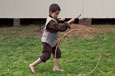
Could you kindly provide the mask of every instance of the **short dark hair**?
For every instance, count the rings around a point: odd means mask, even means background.
[[[51,4],[49,8],[49,11],[53,12],[60,11],[61,11],[61,9],[59,5],[57,4]]]

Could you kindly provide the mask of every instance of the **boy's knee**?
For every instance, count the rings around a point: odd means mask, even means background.
[[[44,57],[44,55],[40,57],[43,62],[46,62],[49,58],[50,60],[50,56],[52,55],[45,55]]]
[[[52,55],[49,55],[44,57],[46,61],[47,60],[51,58],[49,57]]]
[[[58,50],[55,57],[55,53],[53,57],[56,58],[61,58],[61,51],[59,50]]]

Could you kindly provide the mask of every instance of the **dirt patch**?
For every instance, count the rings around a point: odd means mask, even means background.
[[[73,35],[77,35],[78,38],[86,38],[87,39],[95,37],[90,33],[86,31],[94,32],[92,33],[98,32],[111,31],[115,31],[115,27],[112,27],[115,25],[89,25],[91,26],[85,25],[75,24],[71,24],[71,29],[70,29],[65,32],[61,32],[60,34],[64,34],[71,30],[75,30],[73,29],[80,30],[84,30],[82,31],[74,31],[67,35],[67,36],[72,37]],[[106,36],[107,36],[107,34],[103,34]],[[79,36],[78,37],[78,35],[79,35]]]
[[[93,32],[97,32],[110,31],[115,31],[115,27],[112,27],[115,25],[111,26],[113,25],[89,25],[91,26],[85,25],[73,24],[71,24],[71,29],[80,29],[89,30]]]

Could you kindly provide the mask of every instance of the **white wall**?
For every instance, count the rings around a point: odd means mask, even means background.
[[[87,18],[115,18],[115,0],[84,0],[84,11],[83,9],[84,13],[84,17]]]
[[[81,13],[82,14],[82,18],[115,18],[115,0],[0,0],[0,18],[46,18],[48,15],[48,9],[50,4],[54,3],[58,3],[60,6],[62,10],[59,16],[60,17],[64,17],[68,18],[75,17]]]

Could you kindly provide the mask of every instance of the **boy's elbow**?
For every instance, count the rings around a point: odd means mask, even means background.
[[[67,27],[63,27],[65,28],[62,28],[58,31],[63,32],[67,30]]]

